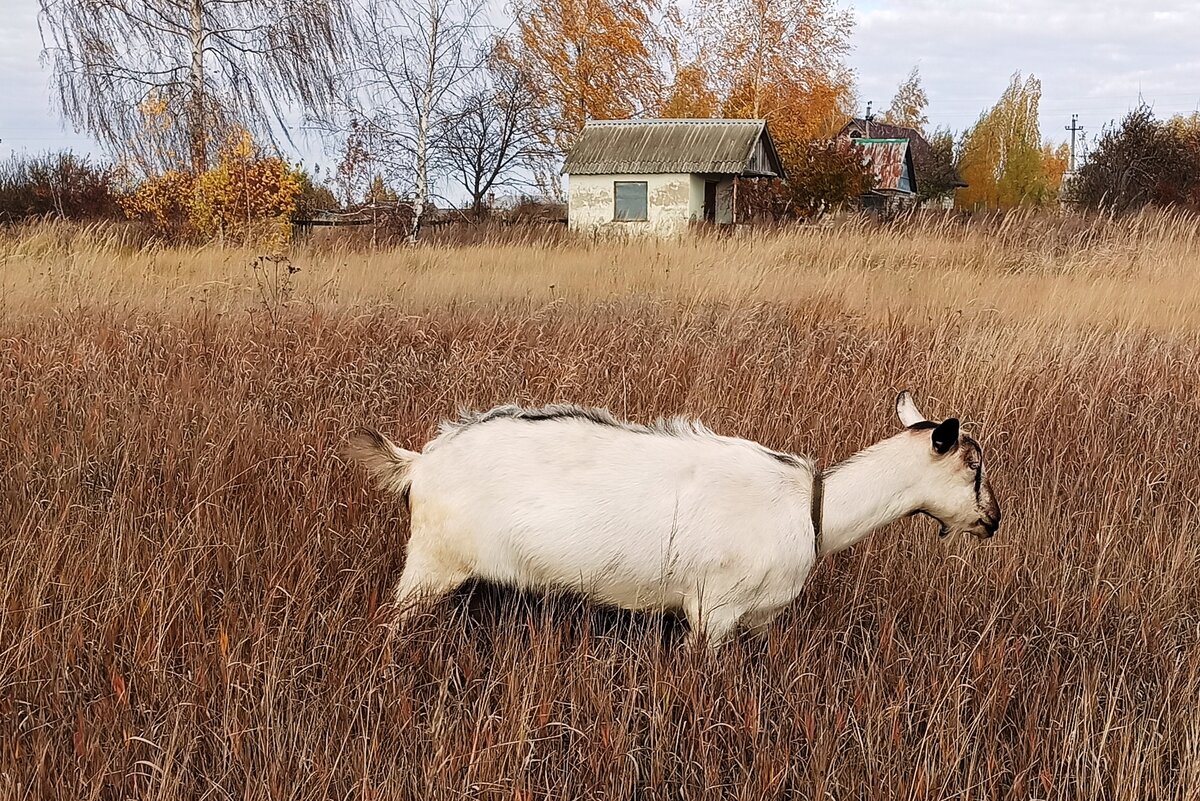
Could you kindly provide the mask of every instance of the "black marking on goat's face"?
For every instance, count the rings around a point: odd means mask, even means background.
[[[940,535],[944,537],[953,531],[968,532],[981,539],[993,536],[998,530],[1001,513],[986,475],[983,452],[979,442],[972,437],[958,432],[958,421],[952,419],[939,424],[924,422],[908,427],[910,431],[916,432],[922,437],[930,437],[931,468],[939,469],[946,482],[925,507],[913,512],[925,514],[940,523]],[[949,437],[950,432],[955,434],[952,442]]]

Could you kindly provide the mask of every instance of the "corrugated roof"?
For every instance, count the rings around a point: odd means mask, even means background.
[[[628,174],[698,173],[782,177],[784,172],[764,120],[700,119],[595,120],[586,124],[568,154],[562,171],[567,174],[589,175]],[[763,141],[762,158],[755,158],[757,144]]]
[[[876,137],[892,139],[908,139],[916,168],[919,172],[929,169],[936,159],[932,146],[919,131],[913,128],[853,117],[843,128],[839,135],[857,138],[868,135]],[[967,187],[956,169],[952,168],[951,177],[956,187]],[[918,181],[925,181],[924,173],[918,175]]]
[[[909,141],[905,139],[871,139],[857,138],[852,140],[863,149],[865,157],[870,163],[872,171],[877,179],[876,191],[882,190],[908,192],[914,191]]]

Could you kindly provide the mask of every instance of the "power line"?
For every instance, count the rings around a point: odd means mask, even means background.
[[[1065,130],[1067,130],[1071,133],[1070,150],[1070,170],[1073,174],[1076,168],[1076,133],[1082,133],[1083,129],[1078,124],[1078,114],[1072,114],[1071,126],[1065,126]]]

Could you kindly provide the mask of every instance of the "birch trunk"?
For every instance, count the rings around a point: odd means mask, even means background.
[[[207,141],[204,116],[205,103],[204,70],[204,54],[205,34],[203,22],[203,0],[191,0],[190,9],[190,25],[191,59],[190,76],[191,90],[189,119],[192,169],[196,175],[207,170]]]

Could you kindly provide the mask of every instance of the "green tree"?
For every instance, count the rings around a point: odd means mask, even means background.
[[[928,151],[922,148],[914,148],[913,153],[915,170],[918,177],[918,195],[923,200],[942,198],[955,191],[960,181],[955,165],[955,143],[953,133],[948,128],[938,128],[927,138],[930,146]]]

